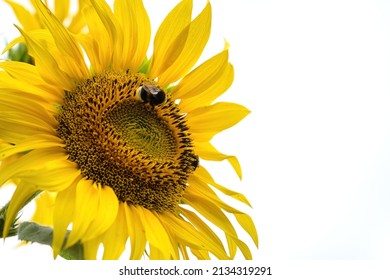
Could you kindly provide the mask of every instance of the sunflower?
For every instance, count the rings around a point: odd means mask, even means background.
[[[141,0],[115,0],[112,10],[103,0],[94,0],[82,10],[88,31],[74,34],[39,0],[32,1],[44,28],[36,30],[20,30],[22,37],[35,61],[35,65],[12,61],[0,62],[0,112],[0,186],[11,180],[16,186],[7,211],[3,236],[7,236],[7,232],[18,212],[29,199],[40,192],[35,219],[53,227],[52,247],[54,258],[64,249],[78,243],[82,244],[85,259],[95,259],[99,246],[103,246],[103,259],[117,259],[124,252],[126,241],[130,241],[130,259],[139,259],[145,255],[152,259],[189,259],[191,255],[199,259],[233,259],[239,249],[247,260],[252,258],[249,247],[238,236],[234,224],[245,230],[257,245],[257,231],[250,216],[230,206],[220,198],[222,194],[249,205],[248,201],[243,195],[219,185],[202,165],[203,160],[219,161],[228,160],[240,178],[241,170],[237,158],[220,153],[210,142],[213,136],[241,121],[250,112],[243,106],[233,103],[213,101],[229,88],[233,80],[233,67],[228,61],[228,45],[219,53],[194,68],[209,38],[211,26],[211,7],[210,3],[192,20],[192,0],[182,0],[164,19],[155,35],[152,56],[147,57],[151,33],[150,20]],[[223,240],[215,232],[216,228],[225,234]]]

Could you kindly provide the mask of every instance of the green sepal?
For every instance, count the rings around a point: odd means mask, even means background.
[[[53,230],[51,227],[43,226],[33,222],[24,222],[20,224],[18,231],[18,236],[19,240],[31,242],[35,242],[40,244],[47,245],[51,246],[53,238]],[[74,245],[68,248],[61,250],[60,256],[68,260],[84,260],[83,245],[79,242]],[[69,231],[67,235],[68,237]]]
[[[14,61],[24,62],[27,63],[35,65],[34,64],[34,59],[28,54],[28,50],[26,45],[23,43],[19,43],[21,44],[18,44],[14,47],[9,50],[7,55],[9,60]]]
[[[84,260],[84,258],[83,245],[79,242],[74,245],[66,249],[62,250],[61,249],[60,256],[67,260]]]
[[[142,63],[140,67],[138,68],[138,72],[145,74],[147,74],[149,71],[151,60],[146,57],[145,58]]]
[[[172,83],[168,85],[165,90],[166,90],[167,93],[169,93],[175,88],[175,84],[173,83]]]
[[[3,236],[4,227],[8,205],[9,204],[8,202],[5,206],[0,209],[0,237],[2,238],[11,237],[17,235],[17,222],[19,218],[19,216],[14,220],[9,229],[8,234],[7,236]]]

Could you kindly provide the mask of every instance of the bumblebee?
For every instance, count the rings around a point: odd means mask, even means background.
[[[191,162],[191,166],[195,169],[194,170],[199,166],[199,156],[195,155],[193,157],[194,160]]]
[[[166,101],[166,96],[165,92],[158,87],[150,83],[148,83],[141,86],[137,89],[137,91],[136,95],[138,99],[146,103],[149,103],[153,107],[162,104]]]

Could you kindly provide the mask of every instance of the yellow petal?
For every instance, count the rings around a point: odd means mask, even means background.
[[[61,151],[57,148],[48,148],[46,149],[34,150],[24,155],[17,160],[13,162],[6,165],[0,165],[0,185],[2,185],[7,181],[12,178],[35,170],[39,170],[43,168],[43,164],[47,166],[50,162],[54,161],[56,162],[59,160],[66,160],[66,155],[61,153]]]
[[[54,13],[57,19],[61,22],[63,22],[68,15],[69,11],[70,4],[70,0],[63,0],[59,1],[54,1]]]
[[[240,239],[229,236],[230,239],[231,237],[231,241],[235,243],[243,254],[245,258],[245,259],[250,260],[252,259],[252,255],[250,250],[248,246],[242,241]]]
[[[98,209],[98,187],[89,180],[81,179],[78,183],[76,189],[76,193],[74,210],[75,215],[74,215],[72,220],[73,224],[71,233],[69,235],[67,242],[67,247],[71,246],[80,240],[83,241],[93,238],[90,232],[87,236],[88,228],[95,218],[95,215]]]
[[[78,39],[80,43],[85,51],[90,61],[92,68],[93,74],[99,74],[108,69],[112,62],[113,45],[114,43],[111,39],[107,29],[104,25],[93,7],[88,7],[83,10],[84,16],[88,26],[89,31],[89,35],[81,34],[78,35]],[[105,44],[101,44],[101,42],[105,42]]]
[[[234,241],[232,237],[231,237],[227,234],[225,234],[227,243],[228,245],[230,256],[233,259],[235,257],[237,250],[237,245]]]
[[[82,9],[80,8],[77,12],[77,14],[73,17],[72,21],[68,27],[68,30],[74,34],[79,34],[85,25],[85,18],[84,20]]]
[[[154,47],[151,66],[149,76],[153,78],[157,77],[171,65],[183,49],[185,41],[183,42],[177,42],[175,48],[172,47],[172,44],[182,32],[191,22],[192,0],[183,0],[170,12],[161,24],[156,34],[154,41]]]
[[[86,236],[93,238],[104,233],[113,223],[117,217],[118,207],[119,203],[117,198],[112,188],[108,187],[97,187],[98,197],[98,208],[94,219],[90,225],[85,235]]]
[[[54,84],[60,87],[69,91],[73,89],[72,79],[64,72],[60,69],[58,64],[56,60],[47,50],[44,45],[29,35],[18,28],[21,33],[25,39],[30,52],[36,60],[38,69],[40,70],[40,73],[45,80],[51,84]],[[46,71],[50,68],[50,72]],[[43,70],[46,73],[42,74]]]
[[[257,247],[258,247],[258,236],[256,228],[252,219],[249,215],[242,213],[236,213],[238,214],[234,214],[238,222],[241,226],[251,237]]]
[[[192,249],[191,247],[191,252],[200,260],[211,260],[210,255],[209,257],[209,252],[204,250],[200,250]]]
[[[235,156],[230,155],[226,155],[222,153],[219,152],[211,143],[207,142],[198,142],[197,141],[195,149],[197,155],[198,154],[200,158],[207,160],[216,161],[228,160],[228,161],[231,165],[240,179],[242,179],[242,172],[240,164],[238,160]]]
[[[29,30],[36,29],[40,28],[40,25],[36,18],[32,15],[32,13],[21,5],[12,1],[5,0],[12,8],[14,12],[15,15],[20,23],[27,31]]]
[[[89,72],[85,64],[81,50],[78,44],[63,25],[40,0],[34,0],[34,3],[40,16],[47,27],[51,33],[53,37],[57,47],[68,63],[67,64],[69,67],[69,72],[66,72],[72,77],[78,80],[82,79],[89,76]]]
[[[216,78],[212,81],[209,81],[210,83],[208,88],[204,91],[200,91],[196,96],[189,98],[184,97],[181,99],[180,106],[183,111],[187,112],[191,111],[195,108],[211,105],[210,104],[217,98],[225,92],[231,85],[233,81],[234,77],[234,72],[232,64],[227,64],[222,70],[220,75],[213,77]]]
[[[233,126],[239,122],[248,115],[250,111],[245,107],[241,105],[234,103],[224,102],[221,102],[205,107],[198,108],[188,113],[188,123],[195,138],[197,134],[207,134],[214,135],[219,132]]]
[[[37,188],[33,185],[25,184],[22,184],[18,185],[10,201],[9,205],[7,209],[5,222],[4,223],[3,236],[7,236],[8,234],[9,229],[11,225],[15,219],[18,213],[21,209],[32,196],[38,192]]]
[[[226,233],[234,237],[237,237],[237,234],[233,226],[229,220],[226,216],[221,210],[221,209],[207,199],[203,197],[192,194],[193,193],[186,192],[183,197],[183,201],[192,207],[204,217],[212,223],[223,230]]]
[[[151,33],[151,28],[149,18],[147,13],[141,0],[128,1],[126,0],[116,0],[114,3],[114,13],[122,29],[122,36],[124,39],[121,48],[121,52],[118,52],[118,56],[117,61],[119,69],[128,69],[132,72],[136,72],[145,58],[149,45]]]
[[[9,51],[9,50],[15,46],[20,43],[25,43],[25,41],[23,37],[24,36],[20,36],[14,39],[9,43],[6,46],[2,52],[2,54],[4,54]]]
[[[186,192],[199,196],[206,198],[211,202],[220,208],[230,213],[239,213],[241,214],[242,212],[233,207],[230,206],[221,200],[216,194],[208,185],[208,184],[204,182],[195,176],[194,176],[188,180],[189,186],[187,187]]]
[[[31,136],[28,140],[21,143],[18,143],[18,145],[10,145],[6,148],[1,149],[0,156],[0,160],[1,160],[14,154],[35,149],[54,147],[62,146],[63,145],[60,140],[60,139],[56,137],[51,135],[44,134],[42,135],[35,135]]]
[[[251,206],[249,202],[243,194],[236,192],[224,187],[221,185],[216,183],[215,181],[207,171],[204,167],[200,166],[197,169],[195,174],[203,181],[206,183],[211,185],[226,195],[227,195],[239,201],[244,203],[249,206]]]
[[[147,241],[153,246],[157,248],[160,252],[163,259],[170,259],[171,253],[172,252],[171,243],[168,235],[165,229],[159,220],[154,213],[142,207],[135,207],[136,211],[137,211],[144,228]]]
[[[3,113],[1,118],[5,118],[0,122],[0,137],[4,140],[10,143],[18,143],[25,140],[30,135],[46,133],[51,134],[54,132],[51,130],[46,129],[48,128],[41,125],[18,120],[7,120]]]
[[[117,47],[120,47],[120,41],[121,37],[117,33],[117,28],[115,25],[115,19],[111,10],[109,6],[105,1],[99,0],[90,0],[105,29],[108,35],[109,39],[108,44],[112,44],[113,52],[109,52],[110,48],[106,48],[106,46],[100,47],[102,53],[106,50],[106,57],[110,56],[110,64],[114,63],[114,67],[116,67],[116,61],[117,60],[113,61],[113,56],[121,54],[123,52]],[[97,42],[99,45],[102,42],[100,37]],[[118,70],[117,68],[114,69]]]
[[[179,249],[182,255],[183,260],[189,260],[189,256],[187,251],[187,247],[183,246],[184,245],[179,244]]]
[[[165,71],[160,74],[158,78],[159,84],[166,87],[169,84],[178,80],[188,73],[197,61],[202,53],[205,46],[209,38],[211,27],[211,6],[209,2],[204,9],[191,23],[188,27],[188,31],[184,30],[174,41],[170,47],[175,50],[179,50],[184,41],[185,43],[180,53],[177,57],[175,52],[175,56],[171,56],[169,50],[166,55],[168,61],[172,61],[171,65],[165,69]]]
[[[77,12],[73,15],[72,20],[68,27],[68,30],[74,34],[79,34],[86,24],[85,19],[83,15],[84,9],[89,6],[91,6],[91,4],[89,1],[79,0],[78,2],[79,6]]]
[[[0,63],[0,67],[5,70],[6,70],[8,74],[9,74],[16,79],[20,79],[28,82],[34,85],[44,85],[44,82],[40,76],[35,66],[27,63],[15,61],[4,61]]]
[[[60,104],[63,97],[62,89],[54,89],[44,81],[45,85],[35,85],[32,83],[28,82],[27,78],[31,77],[33,83],[35,79],[31,76],[29,76],[26,72],[26,76],[23,75],[23,71],[19,72],[18,73],[18,69],[16,62],[12,62],[8,64],[5,62],[0,63],[0,67],[8,72],[0,72],[0,89],[1,93],[0,98],[4,100],[8,97],[12,100],[13,97],[16,96],[15,92],[23,91],[23,95],[18,95],[17,98],[30,98],[37,101],[42,104],[55,104]],[[26,63],[20,63],[28,65],[30,65]],[[37,67],[31,66],[32,67],[36,68]],[[53,106],[51,105],[52,110]]]
[[[193,176],[193,177],[189,179],[189,185],[185,191],[198,196],[206,197],[216,205],[225,211],[233,214],[238,222],[245,231],[250,235],[257,247],[258,245],[258,237],[256,228],[251,217],[248,215],[230,206],[221,200],[209,186],[207,181],[202,179],[201,177],[197,178],[197,176]],[[244,199],[243,201],[247,201],[245,197],[241,195]]]
[[[224,69],[228,63],[228,49],[224,49],[223,51],[209,59],[196,68],[183,78],[174,88],[172,92],[172,96],[176,99],[190,98],[196,96],[201,93],[205,91],[212,85],[216,82],[218,76],[222,74]]]
[[[109,35],[110,35],[111,41],[113,43],[116,39],[117,34],[116,33],[116,28],[115,26],[113,14],[109,6],[105,1],[101,0],[91,0],[91,4],[92,4],[101,20],[106,28]]]
[[[65,238],[69,224],[71,223],[74,215],[75,210],[76,198],[76,187],[77,183],[76,180],[73,184],[66,189],[58,193],[56,197],[54,210],[53,221],[54,226],[53,229],[53,241],[52,245],[54,258],[56,258],[59,253],[63,247]]]
[[[164,219],[161,215],[156,213],[156,217],[160,220],[161,224],[163,225],[168,236],[170,240],[171,248],[171,254],[170,259],[173,260],[180,260],[179,249],[180,246],[178,240],[177,241],[174,235],[168,226],[164,223]]]
[[[200,181],[193,181],[193,180],[189,182],[191,185],[187,187],[186,192],[193,194],[200,197],[206,197],[213,203],[220,208],[229,213],[233,214],[238,222],[245,231],[250,235],[257,247],[258,245],[258,237],[257,233],[256,228],[251,217],[248,215],[228,205],[218,198],[214,192],[209,188],[207,184],[203,183]]]
[[[218,245],[219,247],[223,248],[223,245],[221,240],[220,239],[208,225],[197,215],[193,212],[182,207],[180,207],[180,213],[204,235],[208,237],[213,243]]]
[[[83,256],[85,260],[95,260],[99,246],[101,243],[101,241],[99,237],[97,237],[84,242],[83,245],[83,250],[84,256]]]
[[[167,258],[166,254],[165,257],[158,247],[152,246],[154,245],[149,244],[150,250],[149,255],[149,259],[151,260],[169,260],[169,258],[167,259],[166,256]]]
[[[186,246],[190,246],[191,250],[205,250],[209,251],[213,254],[220,259],[229,259],[223,247],[218,243],[214,243],[212,239],[208,236],[200,233],[192,224],[177,217],[170,213],[165,213],[161,215],[161,220],[169,226],[179,242]],[[207,253],[203,254],[205,260],[208,255]]]
[[[225,211],[233,214],[236,218],[238,222],[245,231],[250,235],[257,247],[258,245],[258,238],[256,229],[254,224],[250,216],[228,205],[219,199],[213,191],[201,180],[196,180],[194,178],[188,182],[190,183],[186,190],[186,197],[189,194],[200,197],[206,197],[209,201]],[[246,257],[250,257],[250,252],[246,245],[239,244],[239,241],[236,235],[232,235],[228,232],[224,231],[227,233],[227,239],[230,253],[231,257],[235,256],[237,244],[240,250],[244,250],[243,253]],[[245,251],[247,249],[249,253]]]
[[[144,228],[137,211],[134,206],[130,206],[125,203],[123,206],[125,210],[127,226],[128,226],[128,233],[130,237],[131,247],[131,252],[130,259],[135,260],[140,259],[144,253],[146,244],[146,237]]]
[[[15,96],[14,100],[7,100],[9,104],[3,103],[3,98],[0,98],[1,118],[4,120],[11,122],[40,127],[34,134],[55,134],[54,130],[57,125],[58,124],[53,115],[48,114],[48,113],[40,103],[36,104],[35,102],[32,102],[25,97]],[[21,103],[18,107],[17,101],[25,101],[25,103]],[[31,108],[34,104],[37,107]],[[4,97],[8,94],[5,94],[1,97]],[[32,110],[28,110],[29,106]],[[40,131],[44,131],[43,133]]]
[[[68,167],[69,166],[62,167],[63,163],[59,161],[52,164],[53,166],[46,167],[38,171],[19,175],[18,178],[22,179],[26,182],[39,185],[39,188],[48,191],[58,192],[70,186],[73,182],[80,174],[80,170],[74,166]]]
[[[127,207],[122,203],[121,203],[117,212],[117,215],[115,220],[112,224],[110,228],[103,234],[101,238],[104,248],[103,259],[108,260],[118,259],[124,250],[125,248],[126,241],[128,238],[127,227],[126,216],[124,208]]]
[[[181,80],[178,85],[174,87],[172,94],[175,99],[181,99],[180,106],[183,111],[190,111],[194,108],[210,105],[214,100],[228,89],[232,83],[234,78],[234,73],[233,66],[228,63],[228,44],[226,43],[225,49],[221,52],[200,65]]]
[[[43,192],[34,200],[36,204],[36,208],[33,216],[31,220],[41,225],[49,226],[53,226],[53,217],[54,213],[55,199],[56,193],[44,192]]]

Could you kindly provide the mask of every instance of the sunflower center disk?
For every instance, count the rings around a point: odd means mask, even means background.
[[[140,99],[136,90],[146,84],[149,86],[154,83],[141,74],[107,72],[80,83],[73,92],[66,92],[61,109],[57,117],[59,124],[57,131],[59,137],[63,140],[70,160],[77,163],[83,176],[95,182],[103,187],[111,187],[120,201],[135,205],[139,205],[158,212],[175,210],[187,185],[187,179],[194,171],[198,164],[198,159],[194,153],[192,143],[184,115],[180,111],[175,103],[168,96],[165,102],[157,104],[152,104],[149,99]]]
[[[142,153],[146,156],[148,155],[156,160],[173,160],[176,154],[176,140],[170,128],[160,119],[158,117],[154,111],[150,111],[145,107],[136,102],[127,101],[117,105],[117,106],[107,113],[105,119],[114,129],[119,135],[122,135],[123,140],[134,149]]]

